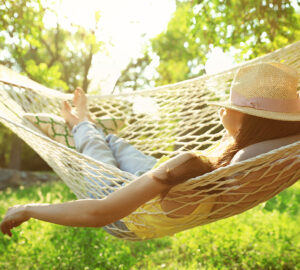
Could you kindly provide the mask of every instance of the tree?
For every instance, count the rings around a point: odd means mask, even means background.
[[[95,35],[100,17],[98,12],[95,15],[95,25],[93,29],[88,30],[77,25],[69,25],[67,29],[59,23],[58,18],[54,11],[43,6],[42,0],[0,0],[0,63],[17,71],[46,86],[64,91],[73,91],[78,85],[87,90],[90,82],[89,73],[92,63],[94,55],[104,48],[104,42],[97,40]],[[10,151],[9,158],[2,156],[0,160],[5,163],[0,166],[10,166],[16,169],[21,168],[21,150],[23,146],[13,139],[10,132],[1,127],[0,132],[6,140],[6,144],[1,143],[2,150]],[[57,18],[56,26],[52,26],[45,23],[45,19],[50,13]],[[26,156],[32,156],[32,153],[26,153]],[[29,151],[27,147],[24,151]],[[5,151],[1,151],[3,156]]]
[[[199,0],[197,1],[177,1],[178,7],[169,23],[166,31],[162,33],[152,40],[152,49],[160,58],[160,63],[157,69],[160,76],[156,81],[158,85],[176,82],[203,74],[207,56],[213,47],[219,47],[225,52],[231,51],[234,55],[237,61],[248,60],[277,49],[300,39],[300,14],[297,14],[290,1],[286,0],[255,0],[251,1],[221,0]]]
[[[121,92],[125,89],[130,89],[133,91],[135,91],[139,89],[143,89],[151,84],[151,78],[147,77],[146,74],[145,74],[151,63],[152,59],[150,56],[148,51],[145,51],[144,55],[136,59],[132,59],[125,69],[122,72],[115,85],[113,92],[117,89],[120,93]]]
[[[98,41],[95,35],[100,17],[98,12],[94,15],[96,23],[94,29],[88,30],[82,27],[75,25],[69,25],[67,30],[59,24],[58,19],[55,27],[50,27],[45,24],[44,19],[49,12],[56,16],[55,12],[42,6],[41,0],[0,0],[0,47],[3,48],[0,63],[19,71],[23,73],[32,79],[49,87],[54,87],[61,90],[73,89],[79,85],[86,90],[90,82],[88,76],[94,55],[103,48],[104,44],[102,41]]]

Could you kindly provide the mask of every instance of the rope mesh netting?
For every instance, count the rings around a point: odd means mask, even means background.
[[[143,152],[158,158],[164,155],[173,156],[186,151],[203,151],[214,144],[223,137],[224,131],[218,117],[217,107],[207,105],[209,101],[227,100],[232,79],[236,70],[240,67],[256,63],[274,61],[283,63],[295,68],[300,74],[300,41],[274,52],[247,62],[215,75],[207,75],[178,83],[153,89],[124,94],[101,96],[88,95],[89,108],[94,119],[107,117],[124,120],[124,127],[117,133]],[[62,100],[72,100],[72,95],[59,92],[43,86],[0,65],[0,121],[14,132],[28,144],[44,159],[79,198],[101,198],[137,177],[81,154],[51,139],[32,123],[24,118],[25,113],[47,113],[59,115]],[[296,142],[248,160],[224,167],[190,180],[173,188],[170,192],[169,200],[177,200],[187,205],[212,204],[211,211],[207,214],[192,214],[188,222],[176,222],[173,233],[228,217],[242,212],[260,203],[269,199],[297,181],[300,177],[300,143]],[[150,232],[148,238],[157,237],[157,229],[147,223],[147,215],[170,215],[157,207],[157,203],[160,198],[155,198],[143,206],[126,218],[127,225],[132,222],[144,227]],[[119,236],[126,239],[139,240],[138,236],[111,225],[111,229]],[[99,181],[104,186],[99,188]]]

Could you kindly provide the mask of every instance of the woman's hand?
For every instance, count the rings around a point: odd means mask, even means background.
[[[103,199],[83,199],[57,204],[34,204],[18,205],[13,207],[8,210],[5,217],[0,225],[2,233],[12,236],[11,229],[20,225],[31,218],[52,223],[66,226],[81,227],[102,227],[117,221],[128,215],[142,205],[168,189],[168,186],[152,179],[151,175],[145,173],[134,181],[110,194]]]
[[[9,235],[10,237],[12,236],[11,229],[20,225],[26,221],[28,221],[30,218],[26,210],[26,205],[17,205],[8,209],[8,210],[3,220],[0,225],[2,233],[5,234]]]

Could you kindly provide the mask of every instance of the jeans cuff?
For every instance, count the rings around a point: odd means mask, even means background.
[[[89,124],[95,127],[96,127],[94,124],[88,121],[83,121],[78,124],[74,126],[73,125],[72,131],[73,135],[75,134],[80,127],[85,125],[89,125]]]

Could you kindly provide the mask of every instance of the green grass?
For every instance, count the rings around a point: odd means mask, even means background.
[[[300,181],[292,187],[286,190],[270,201],[240,215],[211,224],[180,233],[174,236],[155,240],[140,242],[129,242],[114,238],[100,229],[65,227],[32,220],[15,229],[12,238],[0,234],[0,269],[10,270],[23,269],[94,269],[214,269],[300,269]],[[14,190],[9,189],[0,193],[0,214],[2,218],[7,208],[15,204],[38,202],[60,202],[76,198],[62,182],[54,182],[47,184]]]

